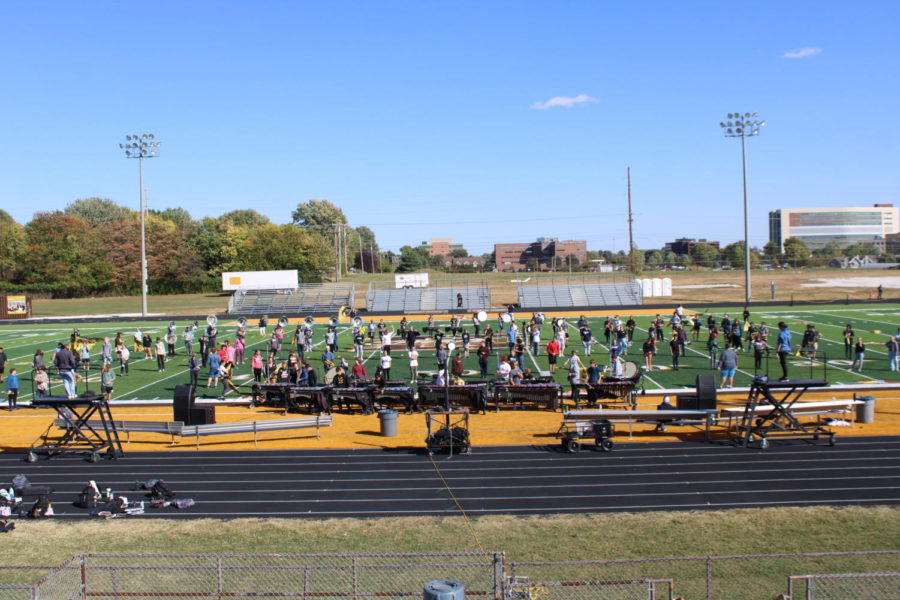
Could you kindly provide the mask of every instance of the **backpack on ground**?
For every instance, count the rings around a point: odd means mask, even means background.
[[[29,518],[35,519],[44,517],[48,515],[51,507],[48,497],[43,495],[38,497],[38,498],[28,511],[26,516]]]
[[[75,503],[76,507],[87,509],[93,509],[97,507],[97,497],[95,488],[89,485],[88,485],[79,493]]]
[[[152,486],[148,494],[151,500],[161,500],[168,501],[175,497],[175,493],[164,484],[163,480],[157,480]]]

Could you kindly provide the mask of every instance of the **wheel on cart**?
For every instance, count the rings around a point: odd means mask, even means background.
[[[759,440],[759,448],[763,450],[767,449],[769,447],[769,443],[768,441],[765,437],[761,437]]]
[[[88,458],[89,462],[92,463],[98,463],[100,459],[100,455],[96,452],[92,452]]]
[[[30,451],[26,454],[25,460],[29,463],[36,463],[38,459],[37,453]]]
[[[596,440],[596,444],[597,448],[604,452],[610,452],[613,450],[614,444],[613,440],[606,438],[608,439],[600,439]]]
[[[581,444],[578,439],[572,438],[568,438],[563,441],[563,446],[566,451],[570,453],[575,453],[579,452]]]
[[[834,435],[832,435],[829,439],[829,446],[835,446],[836,444],[836,439]]]

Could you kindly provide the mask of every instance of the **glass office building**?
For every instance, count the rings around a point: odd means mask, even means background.
[[[798,238],[812,251],[829,244],[836,244],[843,247],[859,244],[870,244],[880,251],[884,252],[886,236],[900,232],[898,220],[898,209],[891,204],[877,204],[872,207],[803,208],[774,210],[769,212],[769,241],[776,243],[782,251],[787,238]]]

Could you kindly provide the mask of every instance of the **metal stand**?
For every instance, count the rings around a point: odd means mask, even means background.
[[[25,459],[29,462],[36,462],[38,453],[45,453],[48,458],[61,453],[86,453],[90,462],[98,462],[101,453],[112,459],[125,456],[107,401],[102,396],[94,394],[71,398],[63,397],[48,397],[35,400],[32,405],[36,407],[49,407],[55,409],[61,422],[56,419],[29,449]],[[97,413],[102,425],[102,430],[93,428],[89,421]],[[58,426],[63,432],[52,436],[51,431]]]
[[[471,445],[469,439],[469,408],[452,407],[448,410],[425,410],[427,431],[426,446],[429,455],[433,455],[435,451],[447,450],[452,457],[455,447],[460,454],[471,454]]]
[[[748,398],[737,430],[738,434],[734,441],[740,446],[749,447],[756,442],[761,450],[768,448],[770,439],[776,438],[817,440],[821,437],[827,438],[830,446],[835,444],[834,433],[818,424],[802,424],[793,413],[792,408],[810,387],[824,387],[828,385],[826,381],[814,379],[799,379],[773,382],[753,382],[750,388]],[[783,391],[781,398],[775,395]]]

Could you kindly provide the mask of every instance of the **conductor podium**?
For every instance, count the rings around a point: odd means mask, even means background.
[[[67,453],[86,454],[90,462],[97,462],[102,454],[114,459],[125,455],[108,404],[104,397],[95,393],[86,392],[80,396],[73,397],[61,396],[51,396],[32,400],[32,406],[40,408],[52,408],[57,412],[57,417],[39,438],[31,446],[26,456],[27,462],[36,462],[38,454],[46,454],[48,458],[55,455]],[[89,420],[95,415],[99,417],[100,428]]]

